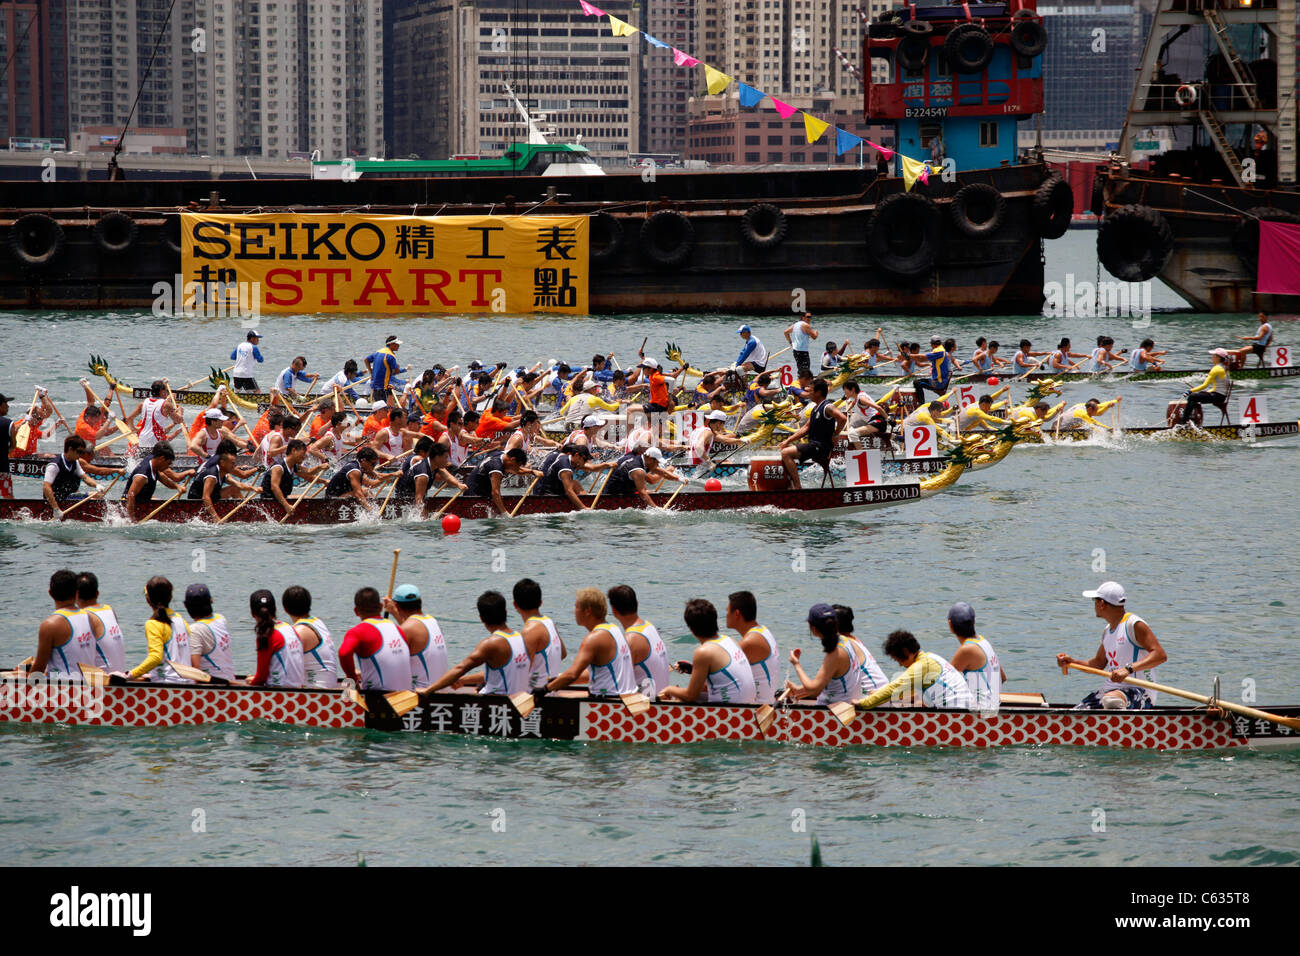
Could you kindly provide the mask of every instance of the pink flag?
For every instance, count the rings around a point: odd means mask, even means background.
[[[1300,295],[1300,225],[1296,225],[1260,220],[1259,225],[1259,253],[1257,291],[1262,294]]]
[[[928,184],[929,171],[928,166],[922,169],[917,178],[923,184]]]
[[[605,12],[589,3],[584,0],[579,0],[580,6],[586,16],[597,16],[602,17],[606,15]]]
[[[692,67],[699,64],[702,61],[690,56],[676,48],[672,48],[675,64],[679,66]]]
[[[790,118],[794,113],[798,112],[797,108],[772,97],[772,104],[774,109],[780,114],[782,118]]]
[[[878,145],[867,140],[867,145],[871,146],[882,154],[883,158],[887,161],[893,158],[895,151]]]

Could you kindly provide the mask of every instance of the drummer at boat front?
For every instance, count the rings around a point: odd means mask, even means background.
[[[808,421],[781,444],[782,462],[787,473],[790,477],[792,489],[801,489],[798,466],[803,460],[812,460],[826,466],[840,432],[847,426],[848,418],[844,412],[834,406],[828,398],[828,385],[825,379],[817,379],[812,383],[811,394],[816,404],[809,416]],[[799,441],[806,436],[807,441]]]
[[[1129,369],[1133,372],[1158,371],[1163,369],[1164,363],[1160,357],[1166,355],[1168,351],[1160,350],[1155,350],[1155,344],[1153,338],[1145,338],[1141,343],[1139,347],[1131,352],[1128,359]]]
[[[1185,403],[1180,424],[1187,424],[1198,406],[1209,403],[1226,412],[1228,392],[1230,382],[1227,367],[1229,353],[1226,349],[1217,348],[1211,352],[1213,364],[1202,383],[1189,389],[1185,394]]]
[[[1109,669],[1110,677],[1099,689],[1087,695],[1075,709],[1149,709],[1155,705],[1155,693],[1123,682],[1134,675],[1148,682],[1151,678],[1151,669],[1167,660],[1167,655],[1148,624],[1141,618],[1125,610],[1126,596],[1124,588],[1116,582],[1107,581],[1094,590],[1083,591],[1081,596],[1093,599],[1095,615],[1105,621],[1101,644],[1093,658],[1081,661],[1064,653],[1057,654],[1057,664],[1063,668],[1072,663]]]
[[[660,691],[659,699],[666,700],[751,704],[758,703],[756,686],[751,665],[745,653],[733,638],[719,635],[717,610],[712,603],[704,599],[692,599],[685,605],[684,620],[692,635],[699,643],[690,663],[690,681],[686,687],[668,686]]]
[[[1239,340],[1252,343],[1238,352],[1251,351],[1258,357],[1258,366],[1263,366],[1265,353],[1273,338],[1273,329],[1265,314],[1261,312],[1257,315],[1259,326],[1254,336],[1238,336]]]

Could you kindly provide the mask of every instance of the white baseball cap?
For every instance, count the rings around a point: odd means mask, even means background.
[[[592,427],[598,427],[606,424],[606,420],[602,417],[594,415],[589,415],[583,419],[582,426],[583,428]]]
[[[1088,598],[1100,598],[1108,604],[1115,606],[1123,606],[1127,600],[1124,589],[1118,582],[1108,581],[1103,583],[1096,589],[1082,592],[1082,596]]]
[[[210,408],[205,411],[204,416],[206,420],[219,419],[223,420],[227,417],[223,411],[218,408]]]
[[[720,410],[715,409],[705,414],[704,419],[708,421],[721,421],[725,422],[728,419],[726,413]]]
[[[657,360],[653,358],[645,358],[641,364],[644,367],[655,369],[659,368],[660,366]]]
[[[583,391],[599,390],[601,386],[599,382],[593,379],[589,379],[583,386]]]
[[[659,461],[663,461],[664,457],[663,451],[657,447],[649,447],[644,453],[644,457],[650,458]]]

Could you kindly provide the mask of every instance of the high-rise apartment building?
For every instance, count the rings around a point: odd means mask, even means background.
[[[0,92],[0,132],[9,137],[67,138],[67,56],[64,0],[45,0],[41,2],[11,2],[0,0],[0,62],[6,65]]]
[[[669,50],[646,48],[643,52],[643,74],[641,90],[641,152],[686,154],[689,100],[699,89],[698,70],[677,67]],[[698,9],[706,4],[706,0],[649,0],[644,7],[644,30],[661,41],[690,54],[697,48]]]

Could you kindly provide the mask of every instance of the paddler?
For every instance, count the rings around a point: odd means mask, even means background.
[[[606,592],[611,614],[623,630],[632,657],[632,661],[640,692],[652,699],[656,698],[663,689],[671,685],[671,669],[665,643],[653,623],[639,616],[638,598],[634,589],[628,585],[616,585]]]
[[[712,409],[704,414],[705,424],[695,429],[689,437],[689,463],[694,467],[709,461],[715,445],[724,444],[733,446],[741,443],[726,434],[726,426],[727,416],[725,412],[717,409]]]
[[[244,443],[224,424],[231,419],[219,408],[210,407],[202,415],[203,426],[188,443],[187,448],[188,453],[202,461],[214,455],[217,447],[223,439],[228,439],[238,446]],[[282,418],[275,428],[270,434],[274,434],[276,430],[282,430]]]
[[[330,414],[328,427],[309,445],[309,453],[318,459],[331,464],[337,464],[346,453],[346,443],[343,436],[350,414],[341,410]]]
[[[916,425],[923,425],[933,428],[938,436],[946,441],[951,441],[950,436],[939,423],[945,411],[945,401],[933,400],[927,404],[921,405],[900,423],[899,429],[905,436],[908,429]]]
[[[146,659],[127,674],[129,680],[148,679],[165,683],[192,684],[190,679],[181,677],[170,665],[177,663],[187,666],[192,666],[188,628],[181,616],[170,609],[174,587],[166,577],[156,576],[146,582],[144,593],[152,613],[145,626],[147,649]]]
[[[325,389],[338,388],[345,395],[354,402],[358,400],[360,396],[355,392],[353,386],[365,381],[367,376],[359,371],[358,363],[352,359],[348,359],[344,364],[343,369],[326,382]]]
[[[143,400],[126,418],[126,422],[135,422],[137,413],[141,415],[137,429],[138,437],[139,454],[146,455],[156,442],[168,439],[169,422],[183,426],[184,418],[169,391],[166,378],[152,381],[150,388],[150,397]]]
[[[649,478],[671,478],[684,484],[689,481],[664,464],[664,455],[662,450],[655,446],[629,453],[620,457],[605,484],[603,491],[612,497],[632,495],[638,495],[647,508],[657,508],[646,485]]]
[[[251,329],[246,336],[246,341],[236,346],[229,357],[234,363],[232,371],[233,386],[237,391],[258,392],[259,388],[255,378],[255,365],[265,361],[258,348],[260,340],[260,332]]]
[[[564,417],[565,425],[572,428],[599,410],[615,414],[620,413],[621,407],[617,402],[608,401],[601,397],[602,385],[597,381],[590,379],[582,387],[582,392],[573,398],[560,410]]]
[[[307,453],[307,444],[300,439],[293,438],[289,441],[282,456],[274,460],[261,481],[261,498],[267,500],[275,500],[287,511],[292,507],[289,498],[297,477],[310,483],[327,465],[323,463],[311,468],[304,467],[304,463]]]
[[[1114,338],[1100,334],[1097,338],[1097,346],[1092,350],[1089,361],[1084,370],[1094,374],[1112,371],[1115,363],[1121,363],[1125,362],[1125,355],[1113,352]]]
[[[690,681],[686,687],[668,686],[660,691],[660,700],[701,701],[723,703],[757,704],[757,691],[751,666],[745,654],[732,638],[719,635],[717,611],[712,603],[703,599],[694,599],[686,603],[683,618],[689,630],[699,643],[690,663]]]
[[[536,412],[531,410],[525,410],[519,418],[519,426],[508,438],[503,450],[508,451],[517,448],[529,455],[535,445],[541,447],[558,448],[560,444],[541,434],[541,424],[540,419]]]
[[[95,665],[111,673],[124,673],[126,669],[124,638],[113,608],[99,599],[99,586],[97,576],[92,572],[82,572],[77,575],[77,606],[91,617],[99,620],[103,629],[102,634],[96,638]]]
[[[1160,357],[1166,355],[1167,351],[1156,351],[1153,338],[1147,338],[1141,341],[1141,345],[1130,354],[1128,364],[1131,372],[1142,372],[1150,370],[1157,371],[1163,369],[1164,363]]]
[[[42,493],[55,518],[61,521],[63,514],[61,505],[74,497],[83,483],[98,493],[104,490],[98,481],[86,473],[82,467],[80,458],[86,447],[85,440],[75,435],[65,437],[63,453],[51,459],[44,472]]]
[[[278,389],[285,395],[297,399],[299,394],[294,387],[295,381],[312,384],[318,381],[320,377],[318,373],[308,374],[304,372],[308,364],[306,357],[299,355],[292,360],[291,364],[278,375],[276,382]]]
[[[576,480],[575,471],[590,471],[615,468],[615,462],[605,462],[590,468],[591,451],[588,445],[567,444],[558,451],[551,453],[543,462],[543,479],[537,490],[540,494],[552,496],[566,496],[576,510],[589,510],[591,506],[580,500],[583,490]]]
[[[370,443],[384,463],[401,456],[408,438],[413,440],[420,437],[418,432],[408,429],[406,413],[399,407],[392,407],[389,412],[386,423],[371,436]]]
[[[1101,643],[1093,658],[1086,660],[1077,659],[1060,652],[1056,658],[1057,665],[1063,668],[1072,663],[1083,664],[1097,669],[1106,668],[1110,673],[1109,679],[1097,690],[1087,695],[1075,709],[1149,709],[1155,705],[1155,694],[1147,689],[1123,683],[1125,679],[1135,676],[1147,681],[1152,680],[1152,668],[1168,660],[1167,655],[1148,624],[1141,618],[1125,610],[1126,596],[1124,588],[1116,582],[1108,580],[1094,590],[1081,592],[1083,597],[1093,599],[1095,616],[1105,621]]]
[[[1071,342],[1069,338],[1062,338],[1057,347],[1051,354],[1047,361],[1047,371],[1052,374],[1067,372],[1079,363],[1070,363],[1071,358],[1082,360],[1089,357],[1087,353],[1075,353],[1071,351]]]
[[[816,404],[805,423],[780,445],[783,465],[790,478],[792,489],[801,489],[798,464],[806,460],[812,460],[826,468],[836,440],[848,421],[847,416],[828,399],[828,383],[823,379],[817,379],[812,383],[811,394]],[[798,440],[806,436],[806,442]]]
[[[607,423],[606,418],[596,415],[590,415],[581,421],[581,427],[573,430],[566,436],[564,444],[580,445],[586,446],[594,457],[598,448],[611,448],[616,447],[601,437]]]
[[[967,406],[958,412],[957,423],[957,428],[959,432],[996,430],[1007,425],[1008,421],[993,414],[994,404],[994,396],[989,393],[982,393],[976,403]]]
[[[843,388],[844,399],[848,402],[846,433],[849,439],[858,447],[862,447],[868,437],[888,435],[889,425],[885,408],[863,392],[858,382],[850,380],[844,383]]]
[[[538,689],[538,693],[547,693],[560,690],[573,684],[582,673],[589,671],[588,695],[592,698],[613,697],[638,692],[638,683],[630,649],[619,624],[607,620],[608,609],[605,595],[594,587],[579,589],[575,597],[574,620],[586,632],[569,667]]]
[[[247,680],[250,686],[295,687],[306,686],[304,654],[301,641],[294,627],[278,618],[275,598],[270,590],[260,589],[251,594],[249,600],[250,615],[255,625],[257,660],[257,672]]]
[[[545,685],[562,671],[561,662],[567,655],[567,651],[554,620],[541,612],[542,590],[538,583],[529,578],[523,578],[514,585],[512,593],[514,608],[524,622],[521,634],[531,658],[529,678],[529,690],[534,690]]]
[[[1217,348],[1210,352],[1213,364],[1202,383],[1188,390],[1185,394],[1185,406],[1179,423],[1185,425],[1190,421],[1195,409],[1204,404],[1211,404],[1226,412],[1228,391],[1230,387],[1230,380],[1227,367],[1228,351],[1222,348]]]
[[[154,445],[149,458],[137,465],[131,473],[121,499],[129,518],[133,523],[148,513],[158,481],[176,491],[181,491],[181,481],[194,476],[196,471],[192,469],[181,472],[171,471],[175,458],[175,453],[170,443],[163,441]]]
[[[862,692],[869,693],[886,685],[888,681],[886,675],[876,659],[862,642],[854,634],[854,611],[846,605],[834,604],[832,606],[836,614],[840,636],[850,644],[858,659]]]
[[[508,413],[507,403],[499,399],[495,399],[490,406],[481,413],[479,423],[475,431],[475,436],[490,441],[497,438],[501,433],[513,430],[520,424],[520,417],[511,417]]]
[[[83,378],[80,381],[86,396],[86,404],[78,417],[74,430],[75,434],[85,439],[87,443],[92,445],[102,438],[117,431],[108,414],[108,399],[101,403],[92,393],[87,379]]]
[[[312,596],[306,588],[299,586],[291,586],[282,593],[281,607],[290,618],[301,643],[303,651],[305,686],[331,688],[338,687],[340,668],[337,651],[328,628],[321,619],[312,615]]]
[[[89,614],[77,606],[77,576],[72,570],[62,569],[51,574],[48,593],[54,604],[54,612],[42,621],[38,629],[37,648],[29,673],[41,673],[55,679],[82,681],[80,665],[97,666],[96,642],[105,635],[102,620]]]
[[[191,620],[188,625],[191,666],[201,669],[213,677],[233,681],[235,676],[229,624],[225,616],[214,612],[213,603],[209,588],[204,583],[194,583],[187,586],[183,601],[184,606]]]
[[[421,594],[416,584],[404,583],[395,588],[391,599],[384,598],[384,610],[392,615],[401,631],[408,647],[411,678],[410,690],[415,690],[433,683],[446,674],[450,667],[445,637],[436,619],[423,611]]]
[[[386,692],[411,690],[411,666],[409,646],[397,624],[382,617],[383,609],[380,593],[372,587],[363,587],[354,594],[354,613],[360,622],[347,631],[338,650],[339,663],[344,673],[356,683],[359,689]]]
[[[201,500],[209,517],[217,521],[220,517],[215,508],[215,500],[233,497],[241,492],[252,493],[254,487],[244,483],[233,476],[250,477],[257,469],[238,466],[236,457],[237,451],[236,444],[228,439],[223,439],[214,455],[203,462],[196,472],[188,487],[187,496],[188,500]]]
[[[375,469],[378,462],[378,454],[372,447],[364,446],[358,450],[355,455],[344,460],[331,478],[324,493],[326,498],[353,498],[368,508],[373,504],[367,489],[372,488],[384,483],[386,479],[377,475]]]
[[[401,463],[401,473],[392,494],[397,500],[405,502],[423,501],[427,493],[433,471],[432,455],[436,450],[438,457],[438,468],[449,476],[451,472],[444,472],[450,457],[445,446],[437,444],[423,434],[417,441],[410,457]],[[460,482],[452,478],[459,487],[464,487]]]
[[[470,497],[489,497],[497,510],[503,516],[509,516],[511,510],[505,505],[501,492],[502,481],[506,475],[530,474],[539,478],[543,476],[542,472],[527,465],[527,456],[519,448],[508,452],[495,452],[488,455],[476,466],[467,479],[466,495]]]
[[[522,634],[508,628],[505,597],[496,591],[486,591],[477,599],[477,611],[482,625],[489,633],[464,660],[450,669],[432,684],[416,689],[423,699],[445,688],[459,684],[471,670],[481,665],[484,671],[480,693],[510,696],[530,690],[530,655]]]
[[[1122,396],[1108,401],[1103,402],[1099,399],[1094,397],[1083,403],[1074,405],[1064,417],[1060,427],[1062,431],[1073,431],[1088,428],[1108,429],[1111,427],[1098,420],[1098,416],[1119,405],[1122,401]]]
[[[864,343],[864,351],[863,355],[866,366],[864,374],[874,376],[878,374],[876,370],[879,366],[896,361],[895,357],[886,350],[882,351],[883,332],[878,328],[877,335]]]
[[[950,663],[965,679],[972,696],[972,707],[983,714],[996,713],[1000,707],[1001,686],[1006,680],[1006,675],[991,644],[976,631],[974,610],[967,602],[957,602],[950,609],[947,616],[948,627],[961,645],[952,657]]]
[[[943,709],[970,709],[974,699],[964,677],[947,660],[931,652],[921,650],[919,643],[910,632],[899,630],[889,634],[884,643],[884,652],[906,670],[884,686],[855,701],[854,706],[859,710],[869,710],[894,700],[905,706],[920,706]]]
[[[861,693],[861,662],[854,645],[840,635],[838,617],[834,608],[829,604],[819,603],[810,608],[807,619],[810,635],[820,640],[825,656],[816,676],[810,678],[801,667],[801,648],[793,648],[788,659],[800,682],[798,686],[788,679],[785,684],[785,692],[790,698],[797,699],[815,696],[819,705],[851,701]]]
[[[1027,339],[1020,339],[1019,349],[1013,356],[1011,372],[1018,376],[1034,371],[1042,365],[1042,360],[1036,362],[1032,360],[1046,355],[1049,353],[1033,351],[1031,341]]]
[[[731,593],[728,597],[725,626],[739,635],[738,645],[744,654],[750,666],[756,690],[756,704],[774,704],[779,676],[779,649],[775,638],[767,627],[758,623],[756,599],[752,592],[746,590]]]
[[[0,499],[13,499],[12,475],[10,469],[10,456],[14,449],[14,436],[20,425],[20,421],[15,421],[9,417],[9,397],[0,393]]]

